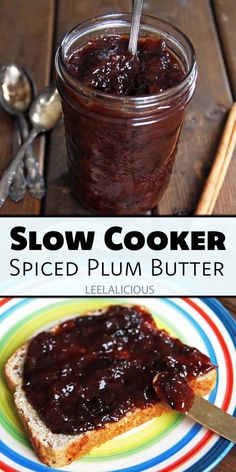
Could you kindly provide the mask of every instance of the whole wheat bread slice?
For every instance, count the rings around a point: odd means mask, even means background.
[[[28,433],[33,447],[40,460],[49,466],[54,467],[62,467],[87,454],[94,448],[113,438],[165,413],[171,409],[165,402],[158,403],[154,406],[142,409],[138,408],[131,412],[129,412],[121,419],[117,422],[111,423],[107,423],[104,428],[90,431],[82,434],[76,435],[55,434],[48,428],[28,401],[22,386],[23,369],[28,343],[26,343],[15,351],[8,360],[5,366],[5,374],[7,383],[14,396],[15,405],[20,418]],[[207,374],[200,376],[193,380],[190,384],[196,394],[203,396],[207,395],[214,387],[216,380],[216,369],[212,369]],[[53,331],[56,327],[49,330]],[[98,315],[97,311],[94,315]]]

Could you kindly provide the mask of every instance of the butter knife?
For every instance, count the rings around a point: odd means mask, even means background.
[[[225,412],[211,403],[205,399],[195,394],[195,396],[193,404],[191,408],[185,415],[189,418],[232,442],[236,443],[236,417],[233,416]]]

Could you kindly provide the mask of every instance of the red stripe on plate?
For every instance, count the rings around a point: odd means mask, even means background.
[[[226,411],[229,405],[232,396],[233,384],[234,374],[233,365],[229,350],[227,345],[218,327],[214,323],[210,317],[210,316],[206,314],[204,310],[197,305],[193,300],[189,299],[184,299],[184,301],[198,312],[207,322],[214,332],[217,337],[223,351],[225,359],[226,367],[227,378],[226,387],[226,393],[221,408]]]
[[[187,453],[181,458],[176,461],[170,465],[160,470],[162,471],[159,472],[168,472],[173,471],[178,467],[184,463],[188,460],[192,458],[192,456],[199,452],[199,450],[201,450],[208,442],[210,440],[214,433],[208,432],[206,434],[196,446]]]
[[[11,467],[6,464],[4,464],[1,460],[0,462],[0,471],[1,469],[5,472],[19,472],[18,470]]]
[[[11,298],[2,298],[4,299],[0,300],[0,306],[3,306],[4,305],[10,301],[11,301]]]

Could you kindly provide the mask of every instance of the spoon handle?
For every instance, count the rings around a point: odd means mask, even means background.
[[[18,150],[19,148],[22,144],[22,135],[21,133],[19,121],[17,117],[16,118],[14,121],[14,129],[13,140],[13,144],[12,149],[14,155]]]
[[[24,197],[26,190],[26,181],[24,173],[24,165],[23,161],[20,161],[17,168],[15,177],[10,187],[9,192],[9,196],[14,202],[18,202],[22,200]]]
[[[9,197],[15,202],[22,200],[25,194],[26,186],[26,181],[24,173],[24,166],[22,160],[18,165],[15,178],[12,183],[10,187],[9,193]],[[18,117],[17,119],[16,117],[14,129],[13,150],[13,154],[15,154],[21,145],[22,143],[22,137],[20,129]]]
[[[38,161],[36,160],[32,146],[30,145],[26,151],[26,157],[25,161],[27,172],[27,177],[26,181],[29,189],[30,194],[34,197],[40,199],[45,195],[45,184],[43,176],[40,174]],[[28,126],[27,122],[23,114],[19,114],[19,120],[21,128],[23,139],[26,139],[29,133]]]
[[[140,26],[141,17],[143,5],[143,0],[134,0],[131,27],[129,42],[128,49],[131,53],[132,55],[136,55],[137,51],[138,38]]]
[[[9,190],[14,178],[15,178],[17,169],[19,164],[22,160],[23,159],[25,154],[28,147],[33,141],[39,133],[39,129],[33,128],[27,138],[17,152],[15,156],[9,166],[4,172],[1,178],[0,183],[0,207],[2,207],[5,201],[9,195]]]

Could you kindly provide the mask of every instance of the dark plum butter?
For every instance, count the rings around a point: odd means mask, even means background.
[[[102,16],[80,25],[65,36],[56,58],[58,89],[62,98],[69,168],[72,188],[81,205],[94,214],[109,215],[142,214],[156,206],[168,184],[175,158],[178,140],[184,117],[186,107],[194,92],[197,74],[195,56],[191,43],[183,34],[172,26],[157,19],[143,16],[138,45],[137,55],[133,56],[128,50],[128,35],[130,28],[130,14]]]
[[[183,413],[189,411],[193,404],[195,394],[191,387],[188,384],[186,377],[182,377],[181,375],[170,372],[161,372],[156,378],[153,383],[154,389],[159,398],[168,403],[171,407],[173,409]]]
[[[143,408],[154,405],[162,399],[163,389],[167,397],[170,390],[171,404],[187,408],[190,394],[187,390],[187,382],[209,371],[214,367],[208,357],[195,348],[183,344],[180,340],[172,338],[166,331],[158,329],[150,313],[140,306],[110,306],[105,313],[81,316],[61,324],[52,332],[41,332],[29,343],[23,371],[23,388],[29,401],[52,432],[72,435],[103,427],[108,423],[117,421],[129,412],[138,407]],[[157,373],[165,372],[164,381],[160,385],[160,391],[157,395],[153,386],[153,380]],[[177,379],[174,392],[170,382],[172,378]]]
[[[135,57],[128,51],[128,38],[124,38],[117,36],[107,36],[103,37],[99,37],[91,41],[86,45],[73,51],[66,61],[69,72],[85,86],[93,88],[102,92],[118,95],[137,96],[141,95],[156,94],[164,91],[171,87],[178,85],[185,78],[185,73],[182,65],[167,47],[165,41],[157,38],[143,38],[139,40],[137,54]]]

